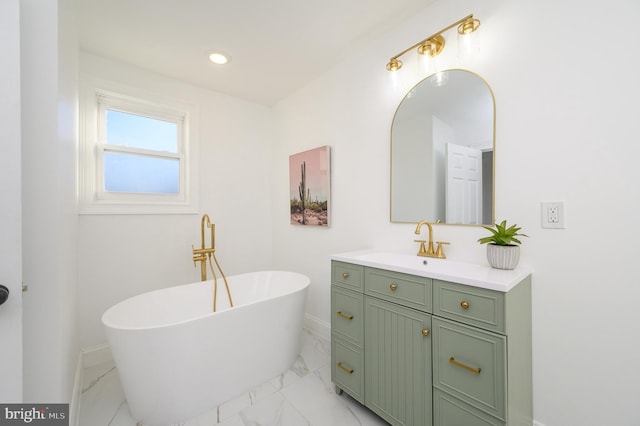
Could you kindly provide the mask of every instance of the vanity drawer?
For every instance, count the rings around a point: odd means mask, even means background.
[[[433,379],[434,386],[495,417],[505,420],[506,360],[506,337],[497,334],[484,331],[440,318],[433,317],[432,321],[433,343]]]
[[[345,290],[333,285],[331,296],[332,315],[331,324],[331,328],[332,332],[338,334],[342,337],[348,339],[357,346],[362,347],[363,343],[364,320],[363,315],[363,294]]]
[[[505,333],[505,293],[497,291],[464,285],[444,281],[434,280],[434,289],[433,314],[479,327],[487,330]]]
[[[336,386],[350,394],[355,399],[362,404],[364,404],[364,354],[362,349],[358,348],[339,338],[334,336],[331,343],[332,359],[332,381]]]
[[[332,284],[357,291],[363,292],[364,270],[363,266],[336,261],[332,261]]]
[[[433,402],[434,424],[440,426],[506,426],[505,422],[489,415],[458,399],[436,389],[435,388]]]
[[[428,278],[367,267],[365,270],[365,293],[369,295],[393,302],[425,312],[432,312],[432,279]]]

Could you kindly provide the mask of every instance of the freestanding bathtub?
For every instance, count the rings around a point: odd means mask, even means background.
[[[213,280],[168,288],[141,294],[116,304],[103,314],[102,319],[131,413],[138,422],[150,426],[160,426],[177,424],[211,410],[221,403],[286,371],[294,362],[299,354],[300,342],[309,278],[298,273],[281,271],[263,271],[227,277],[235,307],[230,308],[223,280],[218,278],[217,312],[212,312]]]

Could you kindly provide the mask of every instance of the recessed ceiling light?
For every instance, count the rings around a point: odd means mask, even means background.
[[[221,65],[226,64],[229,60],[229,56],[223,53],[219,52],[213,52],[209,54],[209,57],[210,61],[216,64]]]

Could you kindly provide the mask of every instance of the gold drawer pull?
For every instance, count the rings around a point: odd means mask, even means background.
[[[354,317],[350,315],[344,314],[343,312],[339,311],[338,310],[337,315],[345,319],[349,320],[353,320]]]
[[[353,374],[354,370],[346,367],[340,362],[338,362],[337,365],[338,367],[349,374]]]
[[[393,283],[391,284],[390,285],[390,290],[395,292],[397,289],[397,284]]]
[[[469,309],[470,305],[467,301],[462,301],[460,304],[461,308],[464,310],[465,310]]]
[[[481,372],[481,368],[473,368],[457,361],[453,358],[455,357],[450,357],[449,362],[454,365],[467,370],[475,374],[480,374]]]
[[[425,337],[429,336],[430,332],[428,329],[422,329],[422,332],[421,332],[424,337]]]
[[[345,272],[342,274],[343,279],[347,279],[349,276],[349,274]]]

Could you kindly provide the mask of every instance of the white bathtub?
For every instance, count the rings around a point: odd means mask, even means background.
[[[210,410],[233,397],[286,371],[296,360],[299,350],[309,278],[298,273],[279,271],[265,271],[227,277],[235,306],[230,309],[223,280],[218,278],[217,313],[212,312],[213,285],[211,280],[154,291],[130,298],[115,305],[105,312],[102,319],[131,413],[138,422],[151,426],[169,425],[180,423]]]

